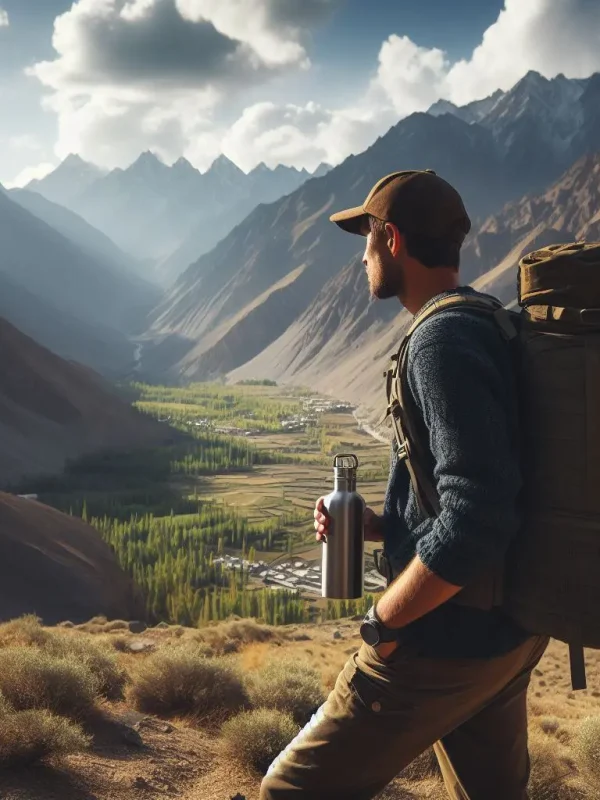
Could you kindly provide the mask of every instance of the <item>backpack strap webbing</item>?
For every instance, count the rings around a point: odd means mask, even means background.
[[[396,442],[398,457],[405,460],[413,488],[421,513],[427,517],[438,516],[441,510],[437,490],[424,465],[427,461],[428,448],[418,433],[416,412],[410,391],[407,385],[407,365],[409,344],[412,336],[419,326],[428,319],[445,310],[461,307],[471,312],[492,315],[506,339],[512,339],[518,335],[509,313],[497,299],[474,295],[467,295],[456,293],[434,301],[421,312],[415,316],[404,337],[397,353],[393,355],[390,367],[384,374],[388,401],[386,413],[383,420],[390,418]]]

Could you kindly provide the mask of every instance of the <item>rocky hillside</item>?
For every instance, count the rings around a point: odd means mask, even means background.
[[[4,320],[0,319],[0,351],[2,355],[2,368],[0,372],[0,480],[4,485],[15,482],[25,475],[60,472],[66,459],[97,449],[164,444],[172,438],[172,431],[140,415],[115,395],[111,387],[95,373],[80,365],[65,361],[36,343]]]
[[[54,624],[67,619],[73,622],[83,622],[100,613],[115,617],[137,618],[143,611],[143,603],[130,579],[122,572],[111,550],[101,539],[97,531],[77,518],[66,515],[34,501],[0,493],[0,621],[26,614],[36,614],[48,624]]]

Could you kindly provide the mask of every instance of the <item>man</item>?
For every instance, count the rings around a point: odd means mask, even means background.
[[[408,346],[407,383],[429,457],[429,473],[439,499],[439,513],[429,517],[423,513],[404,462],[393,452],[383,517],[368,509],[365,518],[366,539],[383,541],[393,580],[362,626],[363,646],[347,662],[330,696],[303,731],[274,762],[263,782],[260,800],[367,800],[376,796],[407,765],[433,744],[449,796],[457,800],[526,800],[529,771],[526,696],[531,674],[547,646],[547,639],[524,632],[496,606],[476,607],[460,601],[464,589],[498,569],[520,524],[518,501],[521,484],[518,450],[518,402],[510,346],[493,317],[456,306],[432,315],[417,327]],[[372,295],[380,300],[395,297],[414,316],[453,293],[477,293],[459,284],[459,251],[472,223],[456,190],[430,170],[390,174],[377,183],[362,206],[332,215],[331,220],[345,231],[366,236],[364,262]],[[315,527],[320,541],[329,531],[322,497],[315,508]]]

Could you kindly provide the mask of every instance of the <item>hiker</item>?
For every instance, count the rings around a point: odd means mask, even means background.
[[[510,344],[492,315],[474,313],[465,303],[431,314],[454,296],[484,297],[459,281],[460,250],[471,224],[459,193],[433,171],[394,172],[377,183],[361,206],[330,217],[342,230],[367,237],[364,262],[372,297],[379,299],[397,298],[415,320],[424,318],[409,339],[402,407],[411,409],[412,425],[424,447],[419,466],[394,442],[390,475],[382,517],[368,508],[365,517],[365,539],[383,542],[382,569],[388,577],[388,588],[361,624],[362,647],[347,660],[327,701],[269,769],[261,788],[260,800],[364,800],[375,797],[411,762],[433,745],[449,796],[455,800],[525,800],[529,774],[526,696],[531,674],[547,647],[548,638],[525,631],[494,602],[506,553],[520,531],[519,497],[522,483],[518,442],[518,389]],[[317,540],[328,534],[328,518],[320,497],[314,513]]]

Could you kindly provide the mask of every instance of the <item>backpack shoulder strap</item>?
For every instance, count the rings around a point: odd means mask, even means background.
[[[518,336],[510,314],[497,299],[489,297],[456,293],[434,301],[414,318],[403,339],[397,352],[392,357],[392,362],[386,373],[387,410],[384,419],[391,418],[397,450],[398,457],[405,460],[418,504],[423,515],[427,517],[438,516],[440,512],[439,495],[433,482],[424,466],[427,462],[428,443],[421,441],[416,421],[416,410],[407,385],[408,381],[407,369],[409,345],[413,334],[422,323],[433,316],[446,310],[462,308],[466,311],[491,315],[508,341]]]

